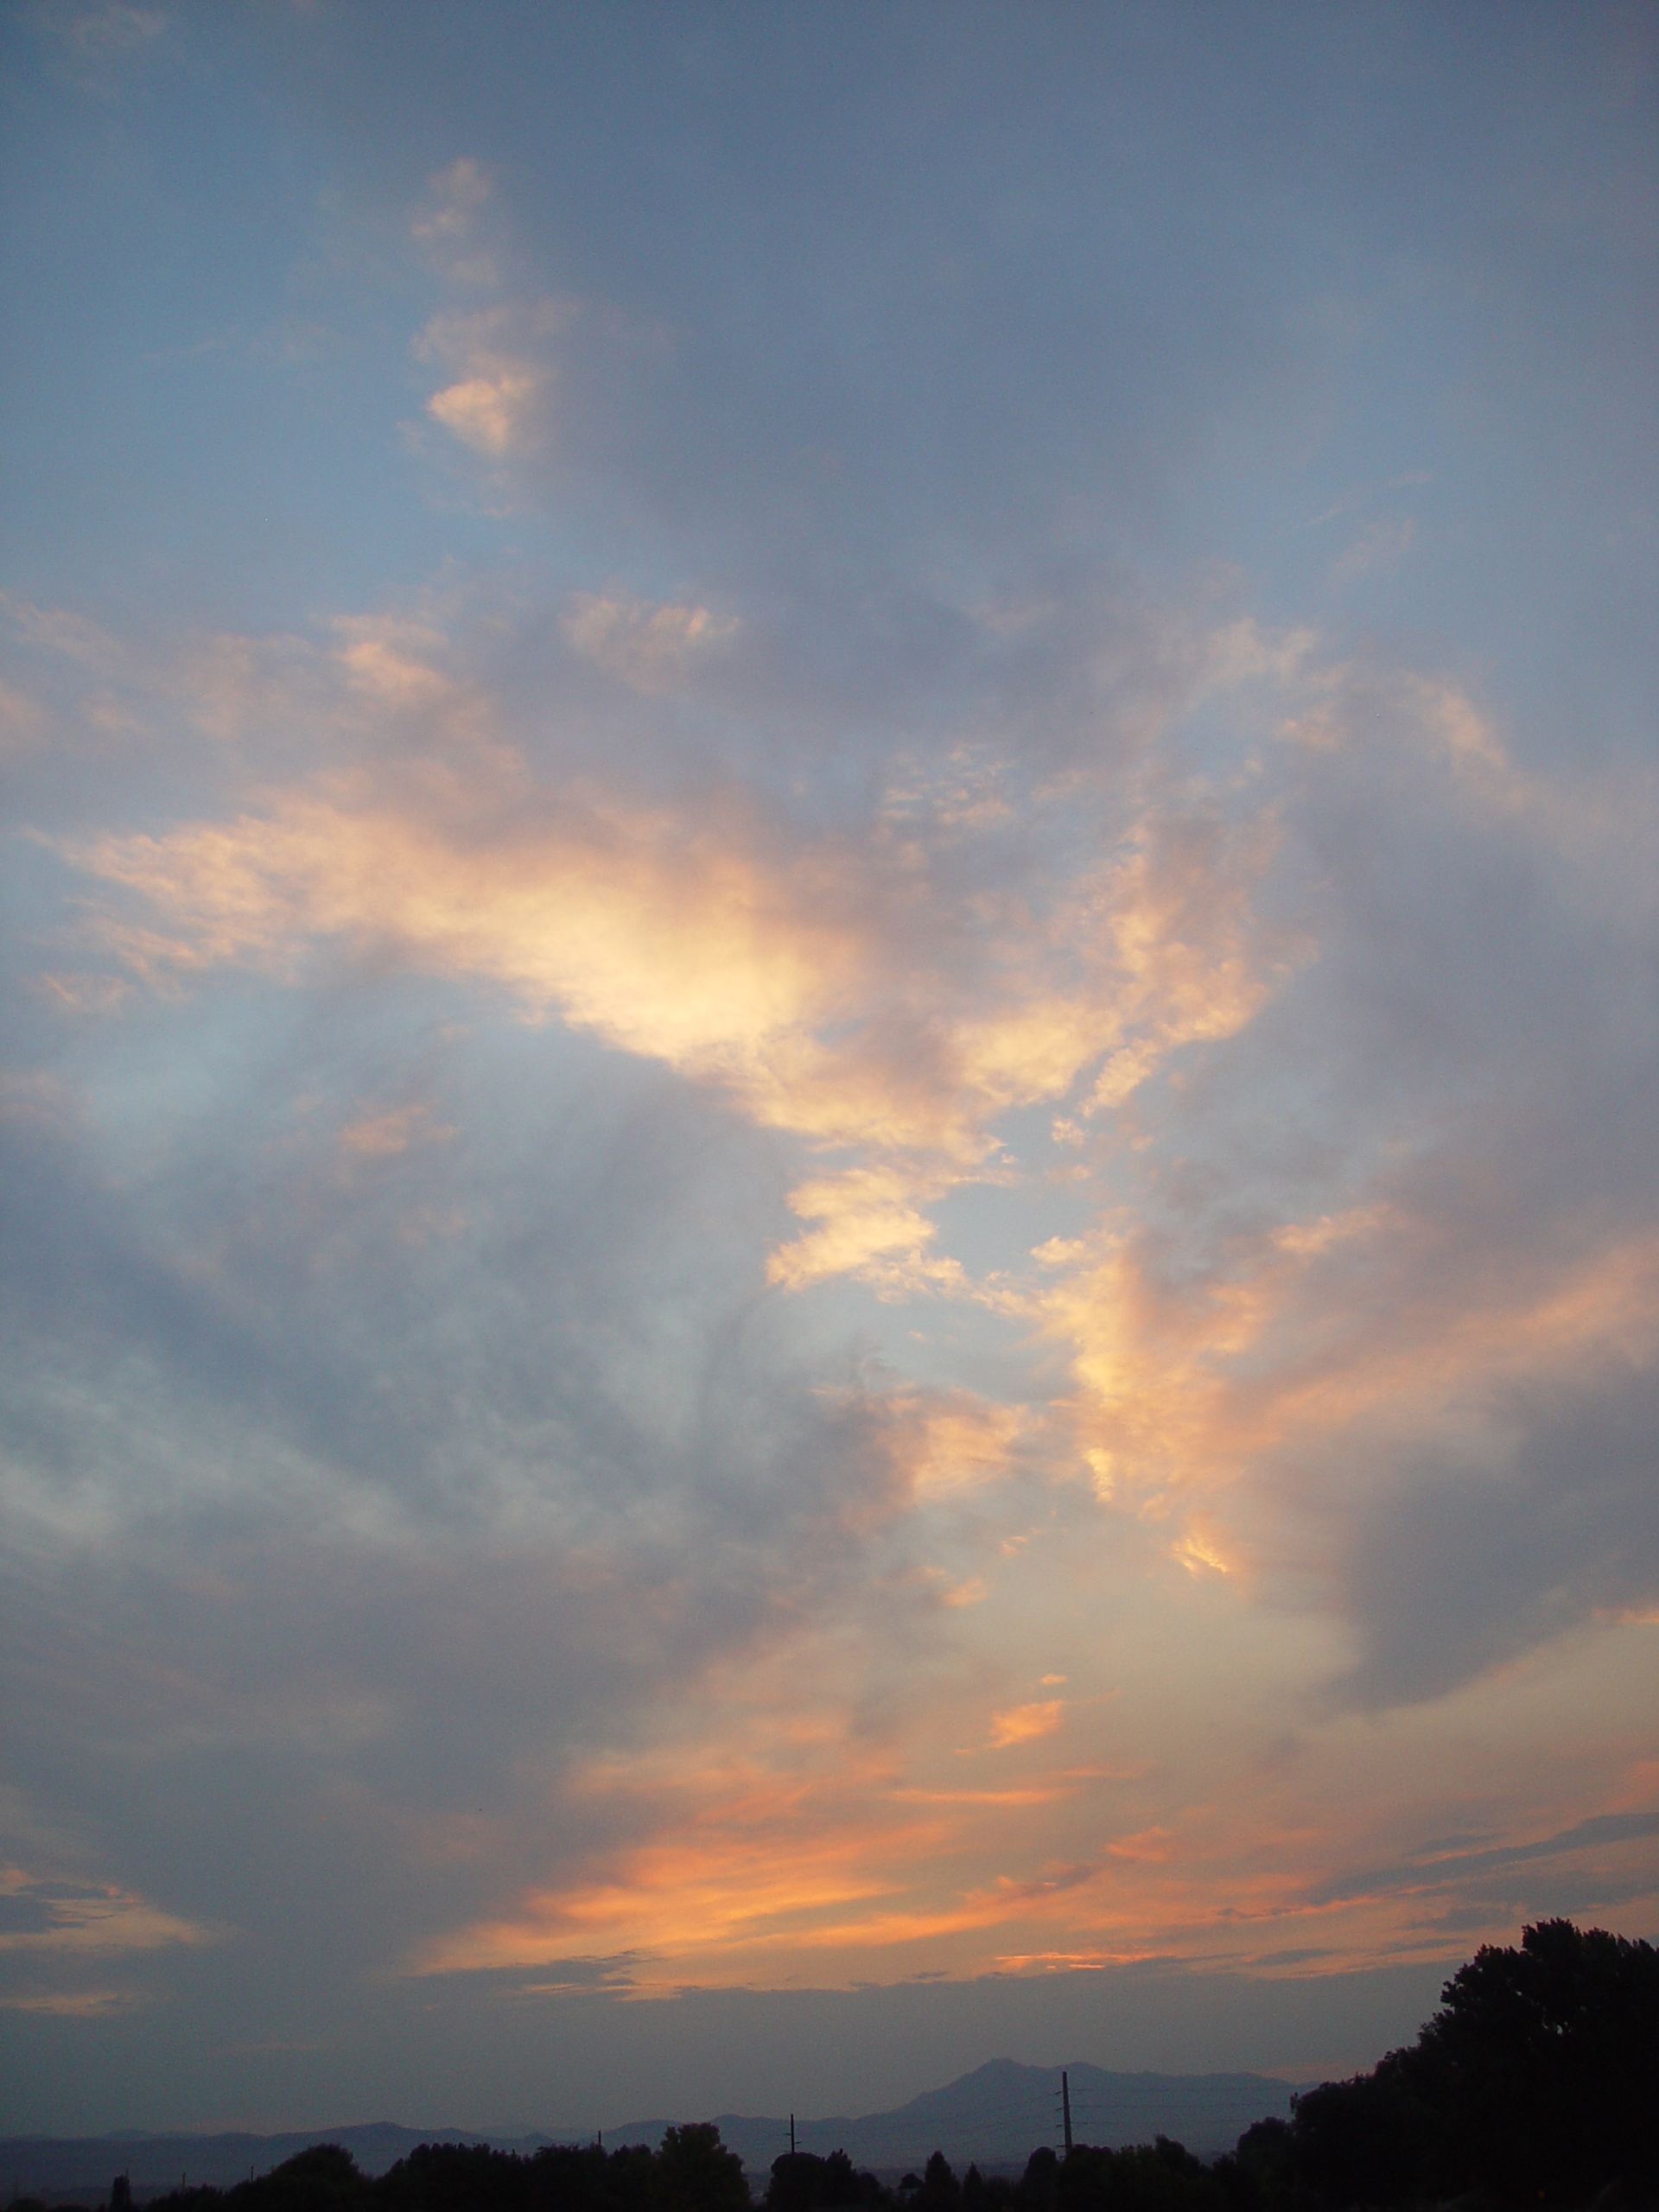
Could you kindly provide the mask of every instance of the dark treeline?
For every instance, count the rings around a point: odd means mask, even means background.
[[[1528,2212],[1643,2212],[1659,2206],[1659,1955],[1651,1946],[1557,1920],[1527,1928],[1520,1948],[1484,1948],[1444,1986],[1440,2008],[1410,2047],[1391,2053],[1370,2073],[1298,2096],[1291,2120],[1257,2122],[1232,2152],[1207,2165],[1173,2141],[1118,2150],[1076,2145],[1063,2158],[1047,2147],[1033,2152],[1021,2177],[957,2175],[940,2152],[891,2189],[845,2155],[787,2154],[772,2164],[764,2212],[827,2212],[863,2206],[894,2212],[1321,2212],[1452,2203]],[[148,2212],[749,2212],[753,2197],[741,2164],[709,2125],[669,2128],[659,2148],[550,2147],[524,2157],[482,2145],[425,2145],[374,2180],[361,2175],[343,2147],[321,2145],[232,2190],[181,2190],[152,2201]],[[118,2182],[112,2212],[127,2212],[129,2192]]]
[[[1586,2206],[1605,2192],[1631,2207],[1659,2203],[1659,1955],[1652,1946],[1556,1920],[1526,1928],[1520,1948],[1484,1948],[1444,1986],[1440,2008],[1410,2047],[1389,2054],[1369,2074],[1319,2088],[1296,2099],[1291,2122],[1262,2121],[1242,2138],[1233,2163],[1258,2204],[1289,2212],[1441,2202],[1472,2195],[1502,2206]]]

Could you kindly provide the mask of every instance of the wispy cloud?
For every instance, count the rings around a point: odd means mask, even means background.
[[[699,657],[716,651],[733,637],[738,626],[735,617],[717,617],[707,607],[693,605],[653,605],[627,595],[577,594],[563,618],[564,632],[579,651],[630,688],[649,694],[668,689],[694,667]]]
[[[207,1929],[162,1910],[118,1885],[99,1885],[60,1878],[33,1877],[16,1866],[0,1868],[0,1950],[106,1955],[149,1951],[169,1943],[197,1943],[212,1939]]]

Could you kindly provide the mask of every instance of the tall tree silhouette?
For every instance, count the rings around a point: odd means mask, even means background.
[[[1581,2204],[1615,2181],[1644,2202],[1659,2185],[1659,1955],[1650,1945],[1557,1919],[1526,1927],[1520,1948],[1484,1947],[1443,1986],[1441,2006],[1411,2048],[1389,2055],[1370,2075],[1320,2087],[1298,2099],[1286,2149],[1270,2162],[1275,2184],[1297,2181],[1328,2204],[1381,2204],[1479,2189],[1513,2206]],[[1242,2163],[1270,2147],[1244,2140]]]

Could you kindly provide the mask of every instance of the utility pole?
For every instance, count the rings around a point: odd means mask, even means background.
[[[791,2154],[791,2159],[796,2154],[796,2140],[795,2117],[791,2110],[790,2116]]]
[[[1065,2152],[1069,2158],[1072,2149],[1072,2135],[1071,2109],[1069,2096],[1069,2082],[1066,2071],[1062,2069],[1062,2093]]]

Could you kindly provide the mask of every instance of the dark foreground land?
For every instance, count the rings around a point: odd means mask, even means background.
[[[1390,2054],[1372,2072],[1298,2096],[1290,2119],[1257,2121],[1230,2152],[1206,2164],[1164,2136],[1149,2146],[1034,2151],[1018,2179],[969,2170],[960,2179],[940,2152],[892,2187],[838,2152],[777,2158],[762,2198],[767,2212],[821,2212],[863,2206],[894,2212],[1350,2212],[1350,2208],[1452,2205],[1492,2212],[1646,2212],[1659,2206],[1659,1956],[1651,1945],[1555,1921],[1528,1928],[1520,1948],[1485,1948],[1445,1986],[1441,2007],[1410,2047]],[[753,2199],[741,2162],[709,2124],[667,2128],[658,2147],[545,2146],[526,2155],[480,2145],[425,2144],[372,2179],[340,2144],[319,2145],[232,2189],[187,2188],[149,2198],[149,2212],[748,2212]],[[127,2212],[133,2196],[124,2177],[111,2190],[111,2212]]]

